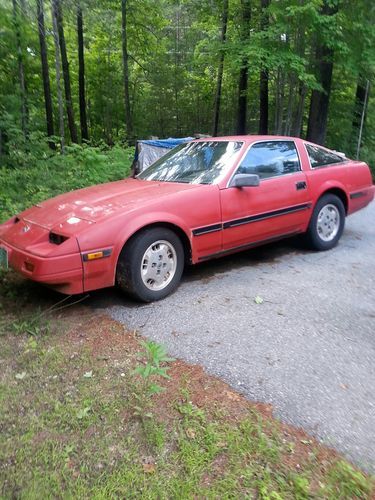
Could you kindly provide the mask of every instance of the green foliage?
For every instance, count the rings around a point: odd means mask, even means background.
[[[145,358],[145,363],[137,366],[135,369],[135,373],[139,375],[144,381],[143,390],[148,396],[161,392],[163,389],[152,381],[157,377],[170,378],[167,373],[168,367],[164,366],[161,366],[161,363],[167,363],[175,360],[172,358],[168,357],[165,347],[152,341],[143,341],[142,346],[144,347],[145,351],[138,356]]]
[[[328,476],[328,481],[327,488],[329,498],[368,498],[371,494],[371,485],[366,480],[362,473],[354,469],[349,463],[342,461],[338,461],[331,469]]]
[[[0,222],[21,211],[31,205],[61,193],[104,182],[119,180],[128,176],[135,149],[116,146],[110,148],[105,145],[98,147],[72,145],[67,147],[66,155],[51,152],[46,145],[41,145],[36,141],[36,150],[28,151],[15,150],[11,157],[12,165],[0,168]]]
[[[21,319],[17,320],[12,323],[12,327],[15,333],[19,335],[27,334],[35,337],[48,334],[50,330],[50,326],[49,322],[39,316],[41,315],[39,313],[30,319]]]
[[[140,377],[140,381],[136,384],[133,393],[135,401],[134,408],[135,414],[142,418],[153,416],[149,411],[151,405],[151,397],[163,391],[163,387],[157,384],[158,379],[163,378],[169,379],[168,370],[168,366],[161,366],[161,365],[175,360],[168,356],[165,347],[152,341],[142,341],[141,343],[145,350],[137,356],[144,361],[136,366],[134,373]]]
[[[352,127],[355,90],[359,77],[372,81],[375,70],[375,33],[374,29],[375,7],[366,0],[340,1],[338,13],[333,16],[322,15],[323,0],[272,0],[267,11],[270,21],[267,29],[261,29],[261,15],[260,2],[252,2],[251,30],[247,41],[241,40],[240,0],[232,0],[229,4],[227,40],[224,45],[219,42],[222,0],[160,0],[127,0],[127,33],[129,60],[131,104],[136,137],[143,138],[153,134],[161,137],[191,135],[197,132],[210,134],[219,53],[225,54],[221,109],[220,134],[230,134],[235,131],[239,69],[246,57],[249,65],[248,106],[248,131],[255,134],[258,130],[259,108],[259,71],[266,68],[269,73],[269,133],[289,134],[303,92],[304,130],[309,110],[309,97],[312,89],[321,89],[321,83],[316,79],[314,63],[315,47],[318,38],[334,50],[334,75],[329,114],[327,146],[353,154],[354,142],[359,131]],[[37,149],[49,156],[45,139],[45,118],[35,3],[30,0],[24,0],[25,9],[18,19],[27,87],[30,123],[30,140],[26,141],[21,129],[21,103],[15,33],[12,12],[12,2],[0,2],[1,31],[0,46],[0,163],[23,167],[33,160]],[[126,138],[126,124],[124,118],[120,3],[113,0],[82,0],[84,32],[87,111],[91,145],[98,146],[103,141],[109,145],[117,144]],[[69,2],[63,2],[64,27],[68,54],[75,117],[78,123],[78,63],[75,7]],[[363,159],[372,161],[375,108],[370,100],[363,142]],[[47,46],[56,130],[57,126],[56,86],[53,37],[47,36]],[[47,34],[51,33],[50,3],[44,2]],[[325,0],[330,5],[337,4],[337,0]],[[276,118],[281,114],[281,125]]]

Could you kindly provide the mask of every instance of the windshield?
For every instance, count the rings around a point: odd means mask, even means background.
[[[178,146],[154,163],[138,176],[140,179],[153,181],[176,182],[195,184],[213,184],[219,181],[233,164],[243,143],[235,141],[207,141],[205,142],[194,142],[183,144]]]

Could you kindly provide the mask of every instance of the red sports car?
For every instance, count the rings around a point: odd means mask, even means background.
[[[313,249],[327,250],[335,246],[343,233],[345,217],[369,204],[375,196],[369,167],[363,162],[350,160],[342,155],[298,138],[269,136],[235,136],[195,140],[179,146],[157,161],[137,177],[74,191],[43,202],[19,214],[0,226],[0,261],[28,278],[45,284],[66,294],[75,294],[116,285],[143,302],[161,299],[171,293],[179,283],[185,264],[192,264],[301,233]]]

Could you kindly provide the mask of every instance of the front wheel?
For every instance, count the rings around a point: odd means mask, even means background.
[[[319,199],[314,209],[313,213],[306,235],[307,244],[314,249],[322,251],[331,249],[338,243],[343,231],[345,223],[345,208],[340,198],[333,194],[326,194]]]
[[[149,302],[162,299],[174,291],[179,284],[184,266],[184,252],[182,244],[177,235],[168,228],[157,227],[143,230],[132,238],[125,246],[120,255],[117,268],[116,279],[119,287],[135,298],[144,302]]]

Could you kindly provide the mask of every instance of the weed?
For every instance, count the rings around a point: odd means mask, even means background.
[[[349,464],[343,461],[338,461],[331,469],[328,475],[328,481],[327,486],[325,489],[325,493],[331,498],[368,498],[371,492],[371,485],[361,472],[357,471]]]
[[[170,362],[175,360],[168,356],[165,347],[152,341],[142,341],[141,344],[144,348],[144,352],[138,354],[138,358],[145,360],[134,369],[134,374],[139,376],[139,380],[136,384],[133,393],[136,403],[134,407],[135,414],[141,417],[151,417],[152,415],[149,411],[151,404],[151,397],[165,390],[155,382],[160,378],[164,378],[169,379],[168,370],[168,366],[161,366],[161,364]]]
[[[21,319],[17,320],[12,323],[12,329],[17,335],[21,335],[28,334],[34,337],[42,335],[47,335],[50,331],[50,322],[45,320],[46,319],[41,318],[40,314],[38,314],[28,319]]]

